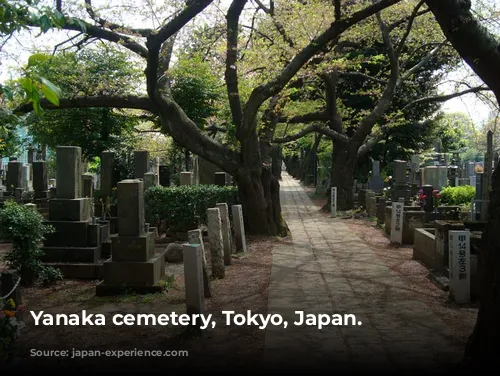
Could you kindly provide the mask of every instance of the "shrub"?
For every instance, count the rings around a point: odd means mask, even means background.
[[[62,278],[61,272],[51,267],[44,266],[40,259],[44,252],[39,247],[39,243],[43,240],[43,236],[54,231],[52,227],[45,224],[42,215],[33,209],[10,200],[5,202],[5,206],[0,212],[0,236],[11,241],[12,245],[11,250],[4,256],[8,267],[17,270],[21,278],[22,285],[29,285],[38,280],[43,283],[47,284]]]
[[[466,205],[471,203],[475,196],[475,187],[468,185],[463,186],[453,187],[447,187],[442,189],[440,193],[442,203],[448,205]]]
[[[188,185],[176,187],[166,187],[158,186],[150,187],[145,193],[145,209],[146,221],[158,227],[161,222],[166,222],[167,226],[176,231],[184,231],[196,228],[201,224],[206,224],[206,209],[215,207],[217,203],[227,203],[229,207],[239,203],[238,192],[236,187],[228,186],[206,185]],[[228,214],[231,215],[230,209]]]

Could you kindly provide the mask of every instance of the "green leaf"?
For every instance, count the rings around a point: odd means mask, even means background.
[[[31,100],[33,104],[33,108],[36,115],[40,117],[42,115],[43,111],[43,110],[40,104],[40,99],[39,95],[37,91],[33,91],[32,94]]]
[[[32,79],[28,77],[25,77],[20,80],[20,82],[21,86],[24,91],[26,95],[28,100],[30,100],[32,96],[32,93],[34,90],[33,80]]]
[[[57,86],[47,79],[43,77],[39,77],[39,78],[43,85],[47,87],[50,91],[52,91],[56,97],[59,97],[61,94],[61,89]],[[47,99],[51,100],[48,98],[47,98]],[[43,86],[42,89],[43,91]]]
[[[52,18],[53,22],[58,28],[62,28],[65,24],[66,21],[65,18],[63,14],[57,10],[55,10]]]
[[[46,85],[42,85],[41,90],[45,98],[53,104],[57,106],[59,106],[59,100],[58,95],[47,86]]]
[[[85,22],[80,19],[76,18],[72,18],[71,22],[76,24],[81,27],[82,32],[86,33],[87,29],[86,28]]]
[[[40,28],[42,32],[43,33],[47,32],[52,26],[52,23],[50,19],[47,15],[43,15],[39,20]]]
[[[50,59],[50,56],[45,54],[40,53],[36,53],[36,54],[31,55],[28,60],[28,67],[36,66],[37,65],[46,61]]]

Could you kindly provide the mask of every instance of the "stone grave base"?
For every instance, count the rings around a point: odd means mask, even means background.
[[[95,247],[43,247],[40,249],[44,252],[44,256],[40,257],[42,262],[54,262],[77,263],[97,263],[101,258],[102,246],[97,246]]]
[[[102,259],[95,263],[44,263],[44,265],[53,267],[59,269],[65,278],[91,280],[103,279],[103,263],[107,260]]]
[[[107,241],[103,242],[101,246],[102,248],[101,253],[101,257],[106,258],[106,259],[112,256],[111,255],[112,244],[110,240]]]

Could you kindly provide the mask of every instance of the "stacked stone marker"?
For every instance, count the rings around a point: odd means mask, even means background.
[[[138,292],[151,292],[160,291],[161,287],[156,285],[165,275],[165,251],[155,255],[155,232],[145,232],[144,225],[144,195],[143,182],[138,179],[123,180],[117,184],[118,212],[119,225],[118,234],[111,237],[112,243],[112,257],[104,263],[104,281],[97,286],[96,293],[100,295],[113,295],[119,293],[121,286],[125,284]]]
[[[31,169],[31,165],[29,164],[25,164],[27,165],[23,165],[22,170],[22,180],[21,184],[22,188],[26,191],[30,191],[31,189],[30,185]]]
[[[220,212],[218,208],[208,208],[207,211],[207,216],[208,234],[211,253],[212,277],[215,278],[221,279],[225,277],[225,271],[223,249],[222,227],[220,215]]]
[[[470,303],[470,231],[449,231],[448,235],[449,239],[449,267],[450,295],[455,302],[459,304],[466,304]]]
[[[208,266],[206,260],[205,251],[202,234],[200,229],[197,229],[188,231],[188,242],[191,244],[199,244],[202,252],[203,281],[204,293],[205,298],[209,298],[212,296],[211,291],[211,287],[210,280],[208,272]]]
[[[185,244],[183,247],[184,272],[186,303],[186,313],[189,315],[204,314],[205,309],[204,308],[203,273],[202,252],[201,246],[197,244]]]
[[[33,182],[34,196],[36,199],[41,198],[48,198],[48,176],[47,174],[48,170],[48,166],[47,162],[43,161],[37,161],[32,163],[33,175]]]
[[[191,185],[193,184],[192,173],[190,172],[181,172],[180,175],[180,184],[181,186],[186,185]]]
[[[220,213],[222,230],[223,244],[224,264],[227,266],[231,265],[231,259],[232,247],[231,240],[232,240],[230,223],[227,203],[217,203],[216,206],[219,210]]]
[[[235,243],[236,251],[238,252],[240,251],[245,252],[247,251],[246,240],[245,230],[242,209],[242,205],[232,205],[232,213],[233,223],[235,235]]]
[[[149,172],[150,172],[150,160],[149,151],[134,151],[134,177],[137,179],[143,179],[145,174]]]

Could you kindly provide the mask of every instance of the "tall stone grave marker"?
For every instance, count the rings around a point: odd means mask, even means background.
[[[203,275],[202,250],[200,244],[184,244],[183,247],[184,273],[186,304],[186,313],[189,315],[195,315],[204,314],[205,310],[204,304]]]
[[[232,246],[231,242],[232,238],[230,222],[229,218],[228,207],[227,203],[217,203],[216,206],[219,210],[220,213],[222,230],[223,244],[224,264],[227,266],[231,265],[231,260]]]
[[[245,252],[247,251],[246,239],[244,223],[242,209],[242,205],[232,205],[232,213],[233,223],[235,235],[235,243],[236,251],[240,251]]]
[[[406,200],[410,197],[410,191],[409,186],[407,183],[406,171],[407,161],[397,160],[394,163],[394,175],[395,181],[394,186],[392,190],[392,201],[398,201],[399,198],[402,197]]]
[[[112,257],[104,262],[104,279],[96,288],[96,294],[100,296],[119,294],[124,284],[129,288],[139,293],[159,292],[163,288],[157,284],[165,275],[165,250],[155,255],[155,233],[151,231],[146,232],[144,224],[144,192],[143,181],[136,179],[122,180],[117,184],[118,214],[119,225],[118,234],[111,236],[112,244]]]
[[[403,221],[403,211],[404,203],[398,201],[392,203],[392,208],[391,231],[391,242],[396,243],[402,245]]]
[[[450,295],[457,304],[465,304],[470,303],[470,231],[449,231],[449,283]]]
[[[145,173],[143,178],[144,184],[144,189],[145,191],[149,188],[156,185],[156,177],[154,173],[152,172],[147,172],[149,173]]]
[[[380,161],[376,160],[372,160],[372,175],[369,182],[368,183],[368,188],[373,191],[377,193],[379,193],[382,191],[384,187],[384,183],[380,175]]]
[[[34,195],[35,199],[44,199],[48,198],[48,163],[44,161],[37,161],[32,163],[33,173],[33,183]]]
[[[160,166],[159,167],[159,185],[166,187],[169,187],[170,185],[170,172],[168,166],[162,165]]]
[[[92,173],[85,172],[82,176],[83,190],[82,188],[83,197],[93,198],[94,194],[94,177]]]
[[[220,186],[225,186],[226,184],[226,173],[224,172],[215,172],[214,180],[214,184]]]
[[[225,272],[223,248],[222,226],[221,221],[220,212],[218,208],[208,208],[207,211],[207,218],[208,234],[211,253],[212,273],[212,278],[223,279],[225,276]]]
[[[134,177],[137,179],[143,179],[145,174],[149,172],[150,172],[150,158],[149,151],[134,151]]]
[[[200,229],[196,229],[188,231],[188,240],[189,244],[196,244],[200,246],[202,253],[203,280],[204,294],[205,298],[209,298],[212,296],[211,291],[211,287],[207,264],[205,251],[202,234]]]
[[[116,186],[117,180],[116,182],[115,160],[115,156],[114,152],[106,151],[101,153],[101,172],[100,181],[101,183],[100,188],[100,192],[103,197],[110,197],[112,193],[112,189]]]
[[[8,164],[6,190],[10,192],[14,192],[18,188],[22,188],[22,182],[23,166],[22,162],[14,161],[9,161]]]

